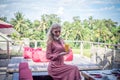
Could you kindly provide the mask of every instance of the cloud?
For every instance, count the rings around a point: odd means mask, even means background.
[[[74,1],[75,0],[61,0],[60,3],[64,4],[68,4]]]
[[[7,6],[7,4],[0,4],[0,8],[6,8]]]
[[[117,11],[120,11],[120,8],[118,8]]]
[[[40,6],[36,6],[34,5],[30,7],[32,8],[30,9],[36,10],[40,10]]]
[[[58,15],[62,15],[64,12],[64,8],[63,7],[59,7],[57,13]]]
[[[16,13],[14,12],[19,11],[23,13],[27,17],[32,19],[36,19],[40,18],[41,15],[46,14],[56,14],[63,20],[67,20],[69,21],[74,16],[79,16],[82,18],[80,19],[85,18],[86,18],[90,16],[93,16],[97,18],[104,18],[102,17],[106,18],[107,17],[112,18],[113,16],[110,16],[114,14],[115,15],[114,17],[118,18],[119,17],[118,13],[119,15],[120,8],[119,3],[120,5],[120,0],[91,0],[93,1],[89,0],[58,0],[60,1],[52,0],[48,1],[48,0],[39,1],[35,0],[5,0],[5,1],[3,0],[4,3],[0,3],[0,15],[3,15],[4,13],[4,16],[9,17],[13,17],[13,13]],[[111,14],[108,13],[113,13]],[[116,15],[115,14],[116,12]]]
[[[59,6],[68,7],[83,6],[85,5],[83,4],[87,5],[86,4],[85,0],[60,0],[58,3]]]
[[[93,13],[88,13],[84,15],[85,18],[89,18],[90,16],[94,17],[95,14]]]
[[[99,9],[88,8],[84,8],[86,9],[79,9],[79,11],[86,12],[94,12],[98,10]]]
[[[96,4],[102,4],[106,2],[99,0],[98,0],[94,0],[93,3]]]
[[[120,2],[120,0],[95,0],[91,1],[93,4],[119,4]]]
[[[42,8],[41,11],[42,14],[46,14],[50,13],[50,9],[46,8]]]
[[[115,8],[115,6],[110,6],[112,7],[108,7],[100,8],[101,11],[107,10],[111,10]]]

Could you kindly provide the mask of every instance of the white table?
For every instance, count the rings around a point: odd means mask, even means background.
[[[117,80],[117,78],[113,73],[112,75],[111,70],[94,70],[90,71],[81,71],[81,74],[84,76],[85,80]],[[93,75],[90,74],[99,74],[103,77],[100,78],[97,78]],[[104,78],[107,77],[107,79]]]

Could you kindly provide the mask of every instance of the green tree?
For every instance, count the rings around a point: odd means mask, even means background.
[[[0,17],[0,21],[1,20],[5,22],[8,22],[7,17]]]
[[[23,37],[26,37],[26,32],[29,28],[30,24],[29,26],[30,22],[29,20],[25,19],[23,14],[19,12],[18,12],[14,14],[15,16],[15,18],[12,18],[10,22],[13,26],[16,31],[21,35],[18,37],[19,39]]]
[[[44,37],[45,35],[44,39],[46,39],[46,34],[48,30],[48,28],[52,25],[50,24],[56,23],[60,23],[61,21],[59,17],[55,14],[51,14],[49,15],[45,14],[41,16],[41,27],[43,28],[43,32],[42,30]]]

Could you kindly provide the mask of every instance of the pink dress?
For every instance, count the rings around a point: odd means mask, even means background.
[[[47,51],[46,49],[47,53],[46,55],[47,59],[51,60],[50,61],[48,67],[48,72],[50,76],[53,76],[51,77],[55,80],[81,80],[80,72],[79,71],[77,67],[73,65],[70,65],[64,64],[63,56],[58,56],[59,53],[64,52],[65,52],[65,50],[63,44],[61,44],[55,41],[52,42],[47,45]]]

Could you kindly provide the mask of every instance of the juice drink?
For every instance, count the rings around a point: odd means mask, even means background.
[[[65,44],[65,51],[68,52],[69,50],[69,45],[67,44]]]

